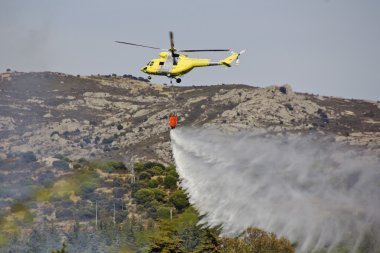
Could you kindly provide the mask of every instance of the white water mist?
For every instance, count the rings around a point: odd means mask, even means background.
[[[202,214],[206,214],[204,221],[211,225],[222,224],[224,233],[229,234],[239,233],[249,226],[255,226],[298,242],[298,250],[308,252],[313,249],[325,247],[332,248],[340,244],[349,244],[354,253],[367,231],[379,232],[380,216],[380,164],[377,156],[363,155],[358,150],[350,149],[327,139],[322,140],[316,136],[278,136],[248,132],[228,134],[216,130],[179,128],[171,132],[173,152],[178,172],[182,180],[182,185],[189,194],[190,201]]]

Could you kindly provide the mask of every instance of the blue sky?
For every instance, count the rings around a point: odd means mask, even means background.
[[[35,0],[31,1],[13,0],[0,0],[0,31],[2,35],[0,41],[0,72],[8,68],[20,71],[56,71],[74,74],[132,74],[138,76],[145,76],[138,70],[151,59],[157,57],[157,51],[120,45],[112,41],[119,40],[146,44],[163,48],[169,48],[168,31],[173,30],[177,49],[214,48],[231,48],[237,51],[247,48],[247,53],[241,57],[240,66],[231,68],[215,67],[194,70],[183,78],[183,85],[198,85],[227,83],[241,83],[263,87],[274,84],[279,85],[289,83],[295,91],[352,98],[380,100],[380,1],[371,0],[264,0],[260,1],[248,0],[237,1],[219,0],[168,1],[82,0]],[[189,56],[220,59],[225,57],[225,53],[194,53]],[[169,81],[163,77],[154,77],[153,82],[162,83]]]

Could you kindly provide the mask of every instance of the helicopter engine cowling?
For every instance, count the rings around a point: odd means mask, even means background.
[[[159,58],[166,59],[167,59],[169,55],[169,53],[167,52],[160,52],[159,56],[161,57]]]

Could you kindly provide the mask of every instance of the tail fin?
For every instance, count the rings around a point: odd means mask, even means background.
[[[228,57],[220,61],[220,64],[222,64],[228,67],[231,67],[231,63],[238,58],[239,54],[232,51],[231,52],[232,54]]]
[[[231,50],[231,55],[228,57],[220,61],[219,63],[224,65],[228,67],[231,67],[231,63],[235,60],[237,60],[237,64],[238,63],[238,59],[241,54],[245,53],[246,50],[242,50],[240,53],[236,53],[232,51]]]

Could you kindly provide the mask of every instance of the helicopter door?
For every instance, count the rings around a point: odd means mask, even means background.
[[[173,64],[172,60],[168,59],[167,60],[163,62],[164,61],[160,61],[160,72],[167,73],[172,69],[173,65]]]

